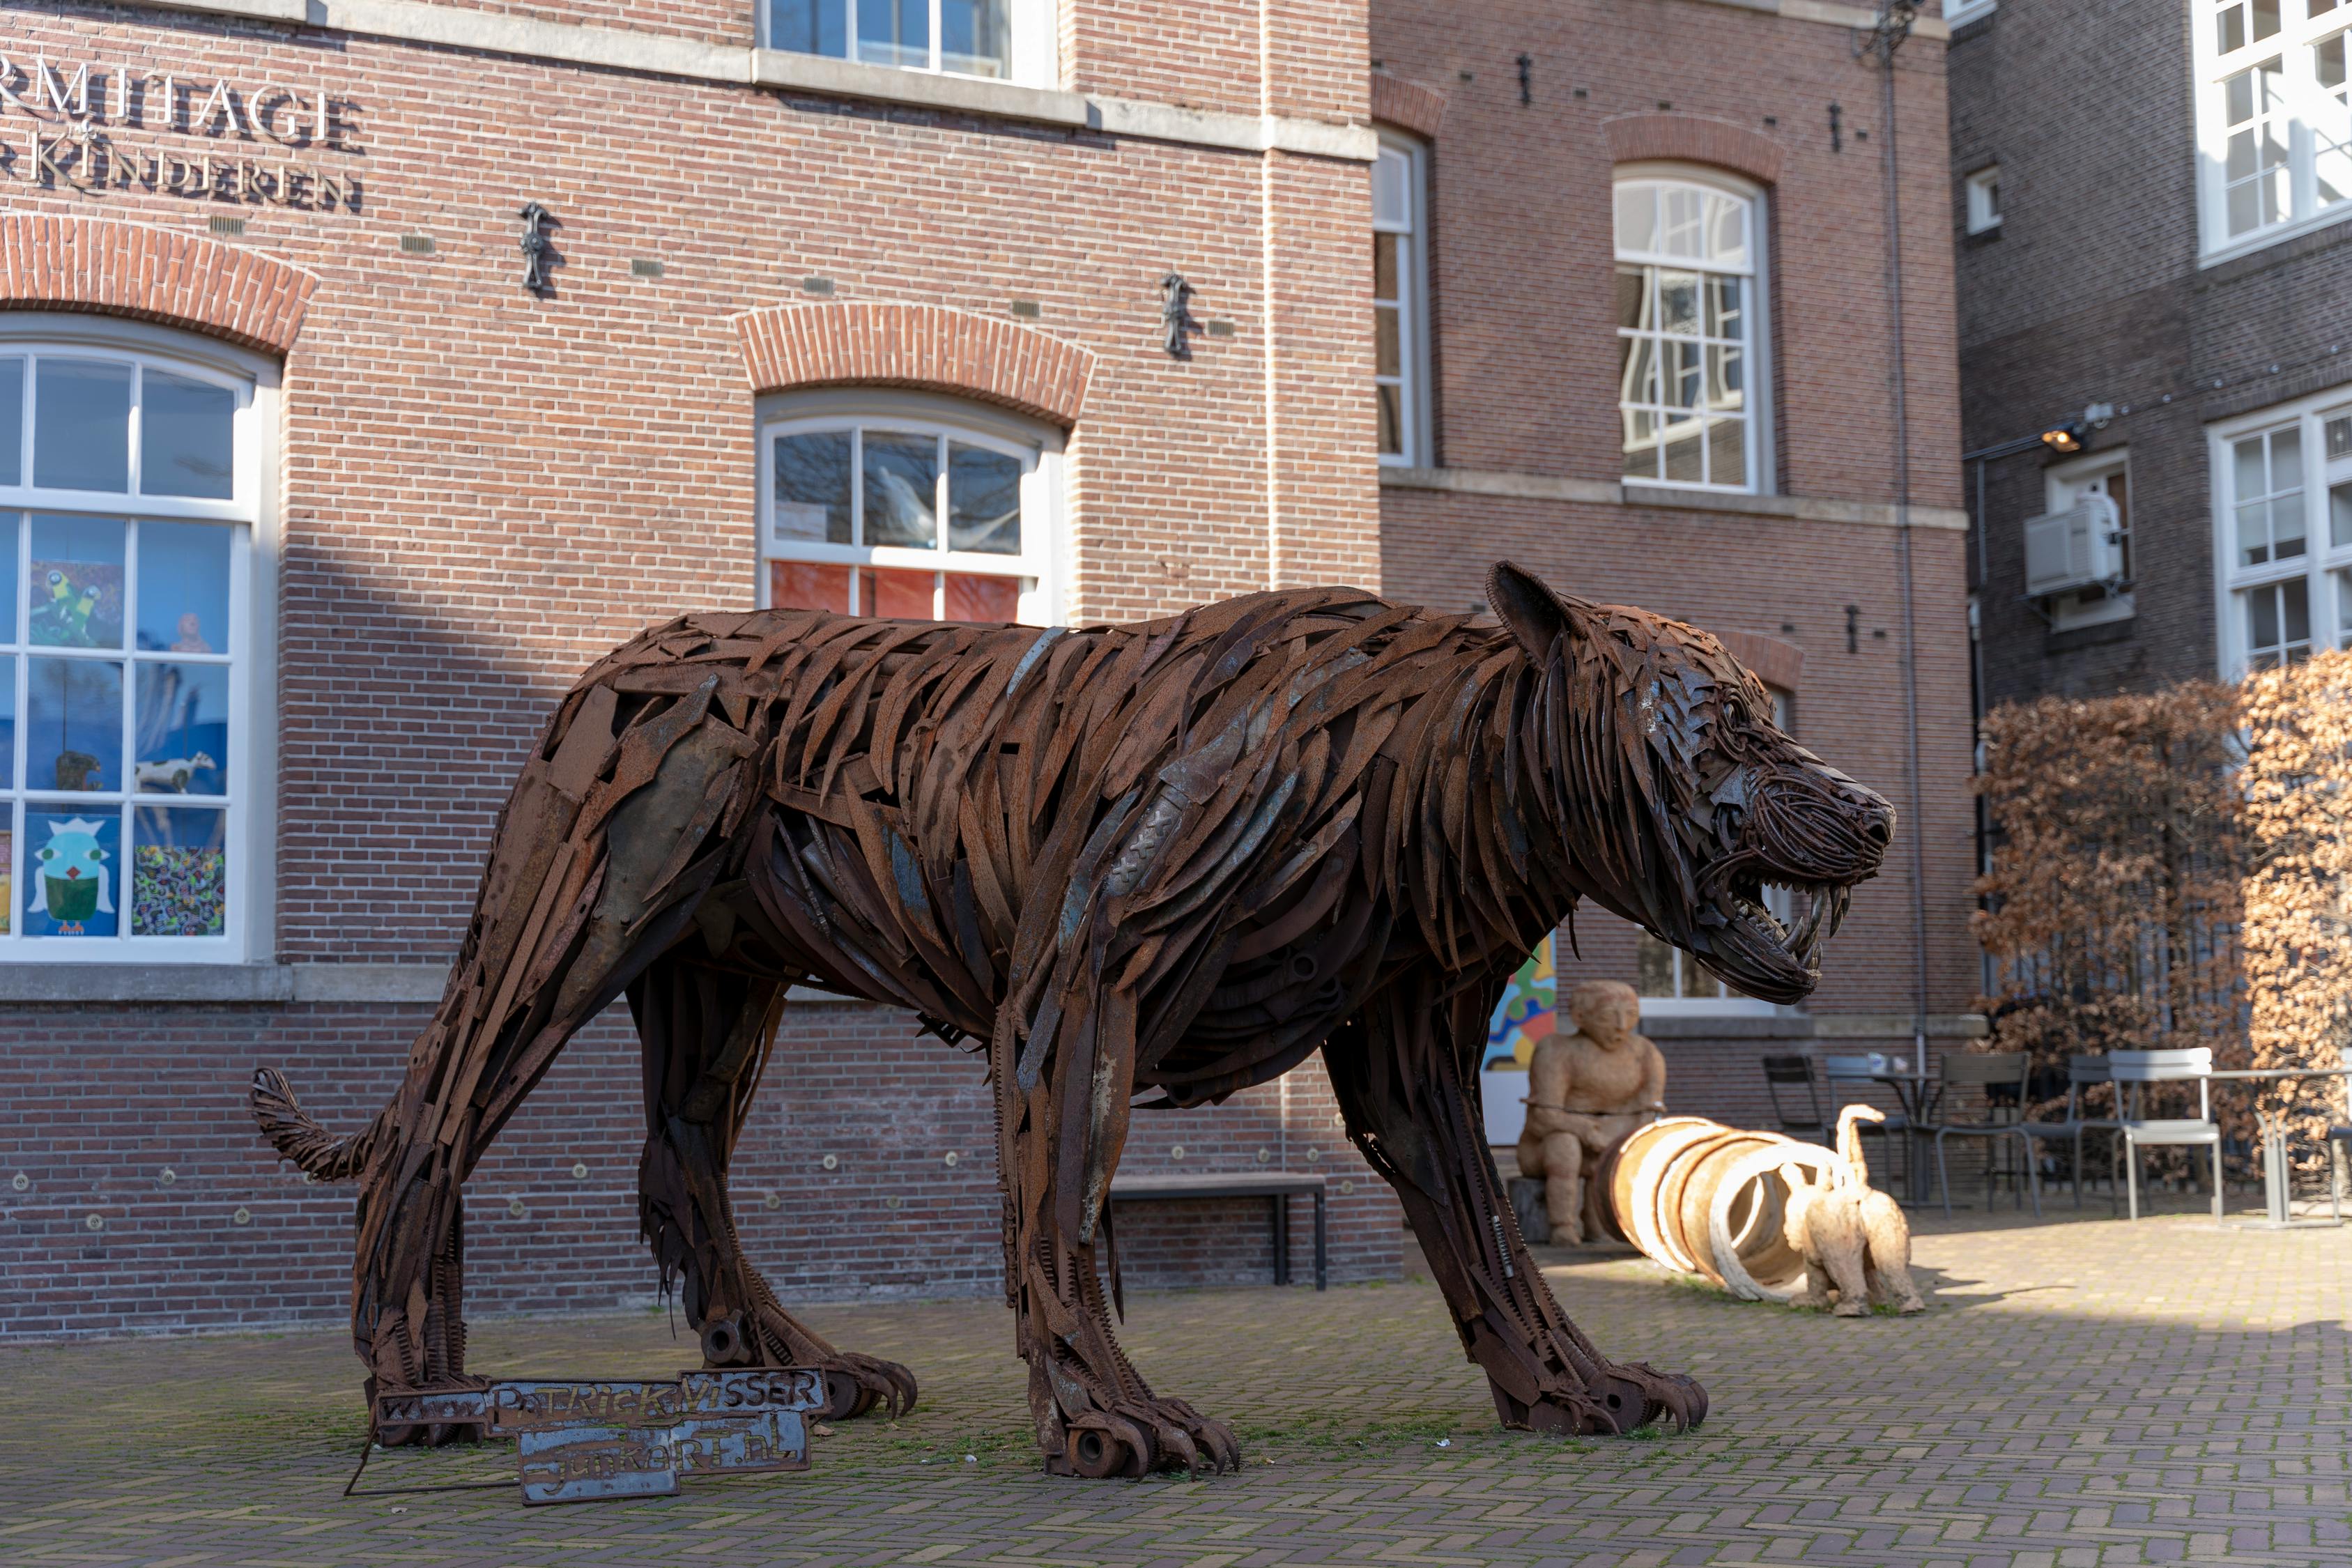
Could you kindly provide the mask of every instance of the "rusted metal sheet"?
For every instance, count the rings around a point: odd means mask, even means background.
[[[726,1182],[789,988],[800,984],[909,1009],[940,1038],[984,1053],[994,1096],[1007,1292],[1047,1468],[1092,1475],[1239,1461],[1230,1427],[1153,1390],[1116,1342],[1117,1267],[1106,1203],[1134,1107],[1211,1104],[1322,1053],[1351,1138],[1395,1188],[1507,1425],[1601,1432],[1705,1415],[1706,1394],[1687,1378],[1605,1358],[1562,1312],[1516,1235],[1484,1141],[1475,1065],[1492,1008],[1529,948],[1587,899],[1683,949],[1751,997],[1793,1004],[1819,979],[1818,948],[1887,849],[1892,811],[1774,726],[1770,694],[1707,633],[1640,610],[1574,599],[1500,562],[1486,582],[1492,616],[1433,613],[1340,586],[1254,593],[1149,623],[1059,629],[894,621],[793,609],[682,616],[619,647],[576,682],[522,767],[498,826],[470,927],[399,1093],[367,1128],[339,1141],[309,1118],[277,1072],[257,1073],[251,1104],[278,1151],[320,1180],[361,1177],[352,1318],[354,1349],[385,1392],[464,1383],[462,1183],[572,1036],[625,990],[645,1053],[639,1225],[714,1369],[814,1368],[833,1415],[911,1406],[918,1389],[905,1367],[833,1346],[787,1310],[740,1249]],[[652,1426],[662,1394],[520,1393],[491,1418],[518,1431]],[[454,1423],[377,1415],[386,1441],[432,1440]],[[1785,924],[1765,907],[1767,886],[1788,889],[1805,911]]]
[[[471,1387],[394,1393],[379,1396],[373,1412],[376,1429],[457,1425],[479,1427],[487,1437],[517,1439],[519,1477],[527,1503],[550,1503],[674,1494],[679,1476],[806,1469],[810,1464],[804,1413],[824,1407],[824,1376],[812,1368],[687,1371],[674,1380],[513,1379]]]

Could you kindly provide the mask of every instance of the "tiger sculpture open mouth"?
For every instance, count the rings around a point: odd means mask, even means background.
[[[892,1004],[985,1058],[996,1107],[1009,1302],[1046,1468],[1092,1476],[1239,1462],[1229,1426],[1150,1388],[1117,1343],[1101,1266],[1113,1262],[1109,1188],[1135,1109],[1213,1102],[1321,1053],[1351,1142],[1395,1191],[1506,1426],[1599,1434],[1705,1416],[1706,1395],[1690,1378],[1607,1358],[1565,1317],[1521,1245],[1483,1140],[1476,1069],[1491,1010],[1526,952],[1586,900],[1647,928],[1747,994],[1785,1004],[1809,994],[1854,885],[1875,873],[1895,829],[1892,809],[1778,729],[1766,689],[1705,632],[1640,611],[1564,597],[1506,563],[1488,580],[1495,618],[1436,615],[1341,588],[1260,593],[1142,625],[1049,629],[891,622],[793,610],[693,615],[646,633],[596,664],[565,697],[502,813],[460,958],[394,1101],[362,1131],[339,1140],[310,1120],[274,1069],[257,1073],[253,1108],[276,1147],[320,1179],[361,1178],[352,1324],[373,1394],[465,1385],[460,1184],[576,1029],[625,994],[646,1052],[640,1226],[715,1365],[820,1368],[837,1417],[916,1397],[906,1368],[831,1344],[791,1314],[742,1253],[726,1177],[754,1086],[792,1068],[771,1058],[786,990],[795,985]],[[449,1436],[378,1419],[386,1443]]]

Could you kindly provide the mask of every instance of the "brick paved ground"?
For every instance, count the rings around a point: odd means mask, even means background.
[[[1934,1304],[1926,1319],[1846,1321],[1722,1300],[1625,1258],[1562,1260],[1549,1272],[1570,1310],[1612,1352],[1700,1373],[1717,1408],[1702,1433],[1645,1441],[1565,1442],[1500,1432],[1426,1285],[1160,1294],[1132,1300],[1129,1341],[1160,1384],[1234,1419],[1250,1453],[1240,1478],[1091,1483],[1043,1478],[1020,1431],[1023,1384],[1002,1309],[986,1301],[823,1309],[812,1314],[829,1335],[912,1364],[924,1379],[923,1410],[895,1426],[859,1421],[821,1440],[812,1473],[698,1482],[659,1502],[526,1510],[509,1491],[338,1500],[358,1445],[357,1368],[334,1331],[0,1349],[0,1563],[87,1564],[1192,1563],[1895,1564],[2016,1568],[2172,1562],[2352,1563],[2346,1317],[2352,1301],[2352,1231],[2221,1232],[2186,1214],[2126,1226],[2104,1215],[2031,1226],[2005,1215],[1921,1223],[1916,1252]],[[476,1365],[485,1371],[670,1373],[690,1359],[657,1315],[611,1315],[480,1324]],[[368,1485],[497,1472],[507,1458],[499,1449],[466,1456],[393,1454],[370,1468]]]

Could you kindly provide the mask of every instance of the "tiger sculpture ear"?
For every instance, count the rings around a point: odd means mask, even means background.
[[[1559,637],[1580,635],[1575,608],[1539,579],[1509,561],[1499,561],[1491,567],[1486,590],[1489,604],[1513,635],[1538,661],[1548,657]]]

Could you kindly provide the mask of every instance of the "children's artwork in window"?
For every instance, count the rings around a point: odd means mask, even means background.
[[[226,813],[216,810],[142,806],[134,811],[131,933],[149,936],[215,936],[224,931],[226,908]]]
[[[1496,1068],[1528,1067],[1537,1044],[1556,1031],[1556,1002],[1555,935],[1547,935],[1512,977],[1492,1017],[1483,1066]]]
[[[140,794],[222,795],[226,791],[222,760],[230,754],[227,720],[229,670],[226,666],[142,662],[136,668],[137,730],[133,787]]]
[[[26,819],[31,849],[28,875],[31,894],[26,921],[27,934],[64,936],[113,936],[118,925],[112,890],[120,824],[113,816],[89,817],[28,810]]]

